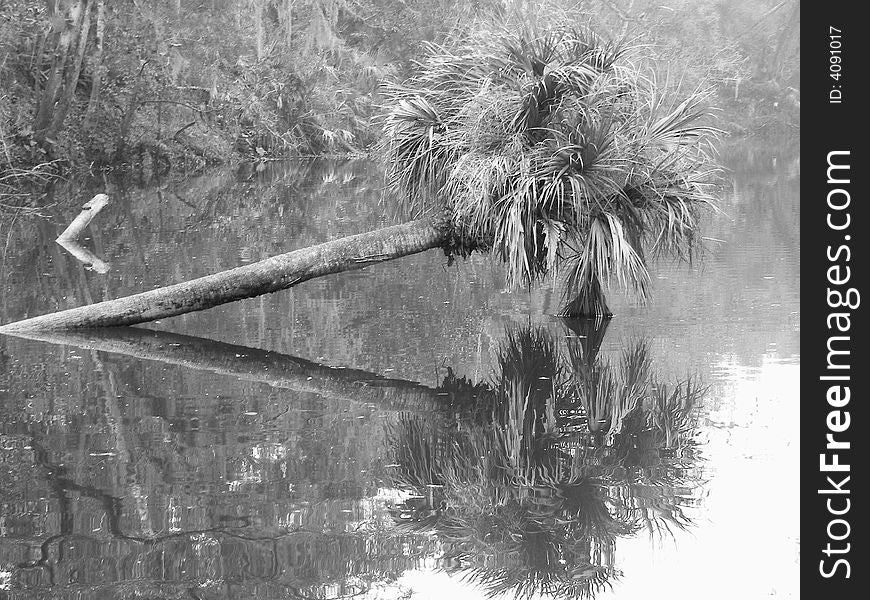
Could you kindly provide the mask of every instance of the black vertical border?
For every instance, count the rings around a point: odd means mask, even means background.
[[[863,133],[867,128],[870,103],[863,81],[868,75],[867,39],[870,35],[866,20],[858,15],[863,2],[805,2],[801,8],[801,70],[802,88],[801,136],[801,334],[802,338],[801,379],[801,590],[805,597],[844,600],[867,596],[870,565],[864,563],[868,541],[865,522],[868,476],[866,470],[870,424],[865,407],[870,366],[865,315],[870,298],[866,285],[866,270],[870,270],[865,241],[870,222],[867,209],[866,180],[870,175],[866,159],[868,140]],[[832,381],[822,381],[820,377],[834,374],[849,376],[850,402],[839,410],[849,412],[850,424],[846,431],[835,434],[838,441],[849,441],[850,449],[838,451],[840,463],[849,464],[849,473],[821,472],[820,454],[835,452],[826,449],[830,406],[826,396]],[[828,194],[835,188],[847,189],[850,199],[848,208],[832,216],[841,223],[846,211],[851,219],[849,229],[835,232],[828,224]],[[833,335],[848,336],[849,370],[828,370],[828,339]],[[849,184],[828,184],[828,156],[831,151],[848,151]],[[829,307],[828,288],[845,291],[852,286],[863,295],[857,309]],[[832,77],[831,27],[841,30],[841,78]],[[828,318],[831,312],[850,312],[850,332],[829,331]],[[828,269],[836,264],[850,267],[850,281],[835,287],[828,280]],[[835,537],[850,532],[846,540],[829,540],[828,524],[837,517],[849,522],[848,530],[841,522],[831,526]],[[837,557],[849,561],[849,578],[842,563],[831,578],[823,577],[822,568],[830,572]],[[846,494],[822,494],[819,490],[831,488],[827,475],[850,492]],[[831,499],[833,510],[844,510],[848,497],[850,510],[841,516],[831,515],[826,502]],[[828,259],[842,245],[849,246],[851,257],[844,250],[836,262]],[[841,103],[831,103],[832,90],[842,92]],[[849,552],[825,554],[828,542],[833,548]],[[834,202],[842,202],[846,196],[837,191]],[[848,475],[851,479],[843,486],[842,475]],[[838,348],[846,347],[840,339]]]

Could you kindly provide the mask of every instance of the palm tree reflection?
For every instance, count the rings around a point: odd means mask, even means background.
[[[404,572],[437,561],[444,570],[474,583],[491,596],[506,592],[525,599],[540,593],[562,598],[591,597],[618,577],[614,557],[617,538],[646,530],[658,536],[689,525],[682,509],[696,497],[701,464],[695,439],[696,409],[705,392],[692,378],[665,385],[655,371],[648,345],[639,340],[615,355],[599,352],[607,321],[567,323],[565,338],[537,326],[508,330],[500,345],[492,378],[476,383],[449,372],[439,388],[353,369],[338,369],[283,354],[185,336],[135,329],[45,334],[44,341],[89,350],[82,374],[111,373],[109,390],[92,409],[84,401],[74,413],[94,411],[94,422],[70,416],[59,426],[29,418],[5,425],[6,444],[0,457],[18,467],[3,478],[21,537],[0,536],[0,550],[16,558],[10,588],[35,593],[50,588],[55,597],[79,597],[84,582],[104,595],[147,594],[156,589],[238,598],[237,588],[257,597],[343,597],[396,582]],[[188,385],[167,386],[134,370],[155,361],[179,374],[192,371],[271,386],[282,392],[254,404],[261,411],[248,415],[246,402],[189,402],[170,410],[114,400],[140,381],[153,381],[156,399],[178,396]],[[335,436],[359,439],[382,434],[387,422],[387,450],[373,443],[366,458],[373,471],[352,475],[353,491],[346,497],[332,491],[356,462],[345,453],[331,453]],[[357,406],[385,417],[357,426],[328,424],[316,415]],[[413,494],[385,515],[383,501],[397,490],[384,488],[381,466],[385,464],[397,487]],[[58,526],[44,525],[29,507],[46,497],[52,503],[46,513]],[[5,383],[6,389],[22,388],[18,406],[32,398],[26,379]],[[203,439],[190,435],[185,418],[206,422]],[[341,469],[322,468],[321,455],[339,457]],[[246,481],[233,465],[248,465],[256,477]],[[99,378],[88,382],[88,390],[107,385]],[[230,397],[239,383],[224,381]]]
[[[561,351],[551,334],[541,328],[510,329],[499,349],[496,373],[490,382],[476,385],[449,372],[441,388],[452,393],[452,416],[440,420],[404,415],[390,434],[395,483],[418,494],[392,510],[400,529],[431,534],[442,544],[441,568],[480,586],[490,597],[506,593],[525,599],[541,593],[560,598],[590,598],[620,574],[614,567],[615,539],[645,530],[658,535],[687,527],[689,520],[683,512],[701,481],[696,438],[696,409],[706,390],[690,378],[667,386],[653,372],[648,344],[640,340],[627,346],[617,362],[598,356],[607,321],[575,321],[567,324],[567,351]]]

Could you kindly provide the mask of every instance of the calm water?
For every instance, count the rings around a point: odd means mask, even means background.
[[[696,266],[659,265],[653,300],[645,306],[613,296],[614,319],[607,325],[563,322],[550,316],[561,307],[558,288],[506,294],[498,266],[481,257],[451,265],[436,252],[310,282],[288,291],[150,325],[148,329],[66,337],[45,343],[0,336],[0,598],[380,598],[589,597],[603,598],[798,597],[799,162],[797,140],[727,146],[722,157],[731,170],[721,213],[709,223],[710,253]],[[43,216],[4,213],[0,225],[0,323],[109,298],[205,274],[391,222],[378,200],[379,177],[370,164],[277,164],[142,185],[129,181],[74,182],[46,192]],[[106,190],[113,201],[97,218],[82,246],[110,266],[104,275],[88,269],[52,241],[93,193]]]

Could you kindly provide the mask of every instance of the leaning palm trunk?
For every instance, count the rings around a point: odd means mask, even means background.
[[[129,296],[15,322],[0,327],[0,333],[121,326],[128,326],[206,309],[230,302],[287,289],[308,280],[330,274],[353,270],[444,246],[450,238],[449,227],[440,219],[424,219],[347,237],[287,253],[248,265],[189,281]]]
[[[577,295],[564,306],[559,313],[559,316],[567,318],[612,318],[612,313],[607,304],[605,294],[600,281],[598,277],[594,275],[577,290]]]

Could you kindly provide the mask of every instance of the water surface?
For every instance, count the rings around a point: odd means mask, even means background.
[[[0,336],[0,596],[11,598],[339,598],[546,596],[548,591],[564,597],[797,597],[798,526],[799,164],[795,140],[729,144],[722,157],[730,169],[722,194],[723,213],[710,218],[708,254],[695,265],[658,265],[653,298],[646,306],[614,295],[610,325],[555,320],[561,299],[558,286],[507,294],[499,267],[482,256],[450,265],[437,251],[307,283],[291,290],[148,325],[149,331],[66,337],[44,342]],[[390,223],[390,211],[379,202],[380,177],[371,163],[277,163],[149,183],[121,179],[75,182],[45,191],[43,215],[4,214],[0,226],[0,323],[157,287]],[[103,189],[113,197],[81,243],[110,267],[106,274],[92,271],[53,242],[84,201]]]

